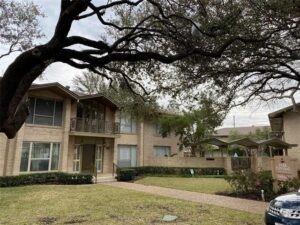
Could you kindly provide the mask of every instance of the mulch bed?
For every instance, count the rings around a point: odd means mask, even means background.
[[[230,193],[226,192],[220,192],[216,193],[216,195],[220,195],[225,196],[238,198],[247,199],[259,201],[262,201],[261,196],[260,196],[256,194],[247,193],[246,195],[246,193],[244,194]]]

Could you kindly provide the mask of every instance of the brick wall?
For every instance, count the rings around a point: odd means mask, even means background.
[[[205,158],[191,157],[179,157],[173,156],[175,157],[155,157],[150,163],[149,161],[149,166],[157,166],[178,167],[189,167],[208,168],[226,168],[226,158],[216,158],[213,160],[206,160]]]

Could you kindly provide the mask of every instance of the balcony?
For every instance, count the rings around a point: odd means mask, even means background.
[[[269,133],[269,138],[272,139],[274,138],[282,140],[284,135],[284,132],[282,131],[273,131]]]
[[[74,132],[85,132],[103,134],[116,134],[120,132],[120,127],[119,123],[112,122],[108,122],[103,120],[94,119],[84,118],[72,118],[71,121],[70,130]]]

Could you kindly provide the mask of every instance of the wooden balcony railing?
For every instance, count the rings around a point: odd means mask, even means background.
[[[72,118],[71,121],[70,130],[73,131],[83,132],[100,133],[111,134],[115,134],[120,132],[120,127],[119,123],[112,122],[108,122],[103,120],[96,119],[82,118]]]

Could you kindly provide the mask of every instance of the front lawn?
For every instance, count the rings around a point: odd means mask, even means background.
[[[135,182],[137,183],[145,185],[150,185],[164,187],[190,191],[203,193],[207,193],[212,194],[220,192],[232,192],[232,190],[230,186],[226,180],[222,178],[192,178],[172,177],[145,177]]]
[[[262,219],[262,215],[251,214],[213,206],[205,205],[163,197],[117,188],[101,185],[67,186],[43,185],[41,186],[32,186],[0,189],[0,224],[14,224],[18,225],[25,224],[39,224],[43,225],[60,224],[78,224],[91,225],[95,224],[112,225],[147,225],[151,224],[190,225],[245,225],[256,225],[263,224]],[[160,220],[166,214],[178,215],[178,218],[176,222],[167,223]]]

